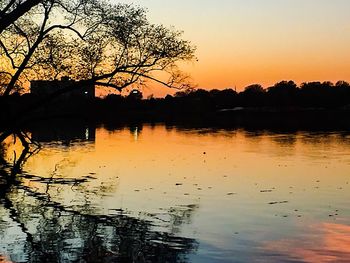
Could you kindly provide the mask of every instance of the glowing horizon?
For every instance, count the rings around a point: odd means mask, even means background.
[[[171,26],[184,31],[184,38],[192,42],[197,48],[197,55],[199,62],[189,63],[185,68],[199,88],[212,89],[216,88],[221,89],[235,87],[240,90],[253,83],[258,83],[266,87],[282,80],[293,80],[298,83],[310,81],[327,81],[350,80],[350,55],[347,49],[350,43],[350,17],[346,14],[350,7],[350,2],[345,0],[307,0],[287,0],[283,1],[273,0],[225,0],[215,1],[207,0],[175,1],[149,0],[125,0],[121,1],[113,0],[117,2],[133,3],[148,9],[148,15],[151,22]],[[169,91],[155,89],[155,93],[163,94]]]

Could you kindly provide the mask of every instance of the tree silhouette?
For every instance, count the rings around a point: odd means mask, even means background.
[[[29,121],[27,116],[66,92],[92,85],[112,88],[120,91],[129,86],[141,87],[149,81],[157,82],[167,87],[180,89],[188,87],[187,76],[182,73],[177,66],[178,61],[193,60],[195,48],[189,42],[182,39],[182,32],[159,25],[154,25],[147,20],[145,9],[127,4],[112,4],[99,0],[49,0],[36,3],[31,2],[32,6],[15,19],[0,32],[0,87],[3,91],[2,97],[7,97],[27,85],[29,80],[37,79],[42,80],[52,80],[68,77],[73,80],[71,84],[52,93],[45,97],[27,104],[25,108],[12,107],[6,103],[12,99],[8,100],[1,106],[9,108],[8,129],[0,137],[0,141],[12,133],[15,127],[20,126]],[[2,14],[7,14],[16,7],[21,8],[22,1],[18,6],[17,1],[11,1],[0,6]]]
[[[18,226],[19,232],[26,239],[17,241],[23,243],[20,251],[12,251],[10,245],[8,252],[11,259],[18,262],[17,258],[26,258],[25,262],[82,262],[136,262],[187,262],[187,254],[196,251],[197,244],[195,240],[176,236],[173,230],[179,228],[183,222],[187,221],[195,210],[196,205],[185,206],[180,208],[170,208],[168,212],[170,219],[168,232],[153,231],[151,221],[129,217],[124,211],[120,210],[113,214],[99,215],[87,201],[77,207],[66,206],[52,199],[50,187],[54,185],[63,187],[80,185],[79,190],[82,194],[89,190],[84,187],[85,180],[81,181],[73,179],[69,180],[61,180],[57,178],[53,180],[43,177],[25,174],[20,170],[27,158],[20,158],[14,162],[17,169],[13,170],[14,166],[4,163],[0,167],[0,213],[4,210],[8,216],[2,215],[4,219],[8,217],[9,222],[5,225],[0,222],[0,239],[8,241],[9,237],[4,236],[9,223]],[[47,190],[41,193],[27,185],[24,180],[33,180],[46,185]],[[105,194],[106,188],[95,194]]]
[[[304,105],[308,105],[310,107],[315,107],[330,106],[332,99],[332,89],[334,88],[332,83],[328,82],[310,82],[306,83],[303,83],[300,88],[301,103]]]
[[[294,103],[296,99],[298,88],[294,81],[282,81],[277,83],[273,86],[269,88],[268,89],[269,100],[269,104],[274,106],[285,107],[292,106]]]
[[[1,70],[2,75],[11,77],[5,88],[4,95],[9,95],[14,89],[21,75],[25,79],[54,79],[66,76],[80,82],[80,86],[87,83],[113,88],[120,90],[130,85],[144,85],[147,80],[155,81],[169,87],[182,87],[186,85],[184,81],[186,77],[179,70],[176,63],[185,60],[190,60],[194,58],[194,49],[189,42],[181,39],[181,32],[148,22],[145,10],[139,7],[123,4],[113,5],[103,1],[87,0],[72,1],[64,0],[51,0],[40,2],[4,29],[0,35],[1,57],[6,67]],[[152,73],[162,71],[168,73],[168,78],[164,79]],[[77,88],[78,84],[71,88]]]
[[[240,94],[241,100],[244,104],[242,105],[247,106],[251,106],[256,107],[265,105],[264,104],[265,96],[264,96],[266,92],[260,84],[254,84],[247,86],[244,91]]]

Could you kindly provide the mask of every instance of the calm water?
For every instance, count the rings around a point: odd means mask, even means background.
[[[173,127],[147,125],[109,130],[102,128],[81,128],[54,131],[49,133],[44,130],[33,131],[31,136],[42,143],[42,149],[31,156],[25,155],[22,170],[15,178],[11,173],[16,173],[8,166],[3,166],[0,177],[5,178],[0,186],[0,262],[346,262],[350,261],[350,132],[313,132],[275,133],[267,131],[258,131],[207,129],[184,129]],[[4,158],[12,163],[20,158],[21,150],[17,143],[14,147],[9,141]]]

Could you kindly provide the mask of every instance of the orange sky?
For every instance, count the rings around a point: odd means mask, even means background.
[[[153,0],[124,0],[116,2],[134,3],[148,8],[151,22],[173,26],[184,31],[184,38],[190,40],[197,48],[197,56],[200,62],[188,64],[184,69],[191,74],[193,80],[199,87],[208,89],[234,87],[241,91],[245,86],[254,83],[260,83],[266,87],[278,81],[292,79],[299,83],[316,80],[325,81],[350,80],[350,53],[348,49],[350,42],[350,18],[347,13],[350,7],[350,2],[346,0],[307,0],[263,0],[222,0],[218,1],[206,0],[183,0],[175,1]],[[169,90],[161,90],[157,88],[151,88],[144,93],[166,94]]]

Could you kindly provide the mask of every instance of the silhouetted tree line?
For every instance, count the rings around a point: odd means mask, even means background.
[[[124,97],[117,95],[110,95],[103,99],[96,99],[96,105],[98,108],[128,110],[172,110],[178,112],[194,112],[215,111],[227,109],[236,109],[240,107],[247,108],[268,108],[278,110],[305,108],[318,109],[344,109],[350,107],[350,84],[344,81],[339,81],[335,84],[328,82],[310,82],[304,83],[299,86],[292,81],[282,81],[277,83],[273,86],[265,89],[259,84],[250,85],[241,92],[237,92],[232,89],[219,90],[215,89],[211,90],[195,89],[191,89],[177,92],[174,96],[168,95],[164,98],[156,98],[150,97],[149,99],[139,100],[131,95]]]
[[[131,119],[160,121],[173,118],[177,119],[202,115],[220,115],[229,114],[238,115],[247,112],[254,114],[274,112],[293,112],[304,111],[313,112],[320,111],[324,113],[335,111],[347,112],[350,108],[350,84],[344,81],[340,81],[335,84],[328,82],[312,82],[304,83],[299,86],[292,81],[282,81],[266,89],[257,84],[247,86],[243,92],[237,92],[231,89],[217,90],[190,89],[177,92],[174,96],[168,95],[164,98],[158,98],[150,97],[142,100],[140,95],[136,96],[132,94],[128,96],[114,95],[109,95],[104,98],[85,99],[81,97],[67,99],[59,97],[28,115],[28,123],[36,119],[48,119],[56,117],[77,116],[102,122],[106,120],[117,119],[127,120]],[[7,124],[18,115],[22,115],[24,109],[42,98],[29,94],[15,94],[5,97],[0,97],[0,109],[1,119]]]
[[[350,84],[344,81],[340,81],[335,84],[328,82],[310,82],[304,83],[299,86],[292,81],[281,81],[270,87],[265,90],[260,84],[254,84],[247,87],[241,92],[237,92],[231,89],[221,90],[223,91],[215,90],[208,91],[200,89],[189,92],[180,92],[176,94],[174,98],[168,97],[171,101],[182,101],[182,106],[189,106],[188,103],[195,107],[201,106],[205,109],[211,110],[230,109],[237,107],[264,108],[277,109],[310,108],[320,108],[327,109],[342,108],[350,106]]]

